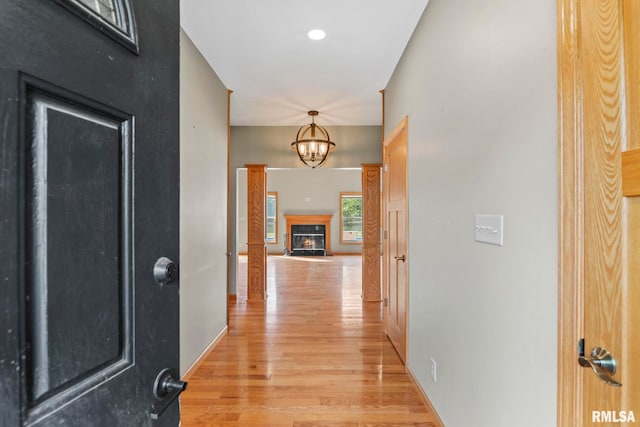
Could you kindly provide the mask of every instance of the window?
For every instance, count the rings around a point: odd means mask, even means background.
[[[278,226],[277,222],[278,216],[278,211],[277,192],[268,192],[267,196],[266,211],[266,242],[270,244],[278,244]]]
[[[59,3],[65,5],[68,9],[84,18],[88,23],[123,45],[136,54],[139,52],[137,39],[136,26],[134,21],[131,0],[55,0]]]
[[[117,15],[117,5],[115,0],[80,0],[80,2],[84,4],[90,8],[104,18],[113,24],[119,27],[122,27]]]
[[[340,219],[341,231],[340,238],[341,243],[362,243],[362,195],[358,192],[342,192],[340,195]]]

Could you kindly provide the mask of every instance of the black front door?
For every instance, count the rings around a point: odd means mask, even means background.
[[[178,262],[179,162],[179,6],[177,0],[0,0],[0,426],[110,426],[179,425],[179,408],[175,397],[183,385],[170,379],[179,373],[178,278],[167,283],[162,273],[174,274],[171,264],[155,265],[162,256]],[[158,374],[167,368],[161,381],[156,381]]]

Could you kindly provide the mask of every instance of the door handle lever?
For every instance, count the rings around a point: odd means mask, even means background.
[[[597,377],[605,383],[612,386],[620,387],[622,384],[612,378],[616,371],[617,365],[615,360],[611,354],[604,348],[598,347],[594,347],[591,354],[591,357],[586,357],[583,353],[579,354],[578,361],[581,367],[590,367]]]
[[[174,376],[171,370],[167,369],[163,369],[158,375],[154,383],[153,390],[153,394],[158,401],[152,407],[149,415],[152,420],[157,420],[162,414],[187,387],[187,383],[176,378]]]
[[[406,260],[404,253],[402,256],[394,256],[394,258],[396,261],[400,261],[405,262]]]

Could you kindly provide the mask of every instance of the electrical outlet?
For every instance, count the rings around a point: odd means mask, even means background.
[[[431,357],[430,360],[430,376],[434,383],[437,382],[437,365],[435,359]]]

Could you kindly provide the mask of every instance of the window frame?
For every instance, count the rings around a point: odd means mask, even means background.
[[[361,202],[361,221],[362,219],[363,210],[362,201],[362,192],[340,192],[339,204],[340,220],[340,227],[339,231],[340,239],[340,244],[346,244],[344,245],[355,244],[362,244],[363,242],[362,236],[363,230],[363,226],[362,221],[360,232],[361,238],[352,240],[344,239],[344,231],[343,206],[343,202],[344,198],[360,198]]]
[[[108,36],[128,49],[135,54],[139,55],[139,47],[136,23],[131,0],[114,0],[114,11],[116,19],[116,23],[105,17],[96,9],[89,4],[96,2],[89,0],[53,0],[55,1],[82,18],[95,28]]]

